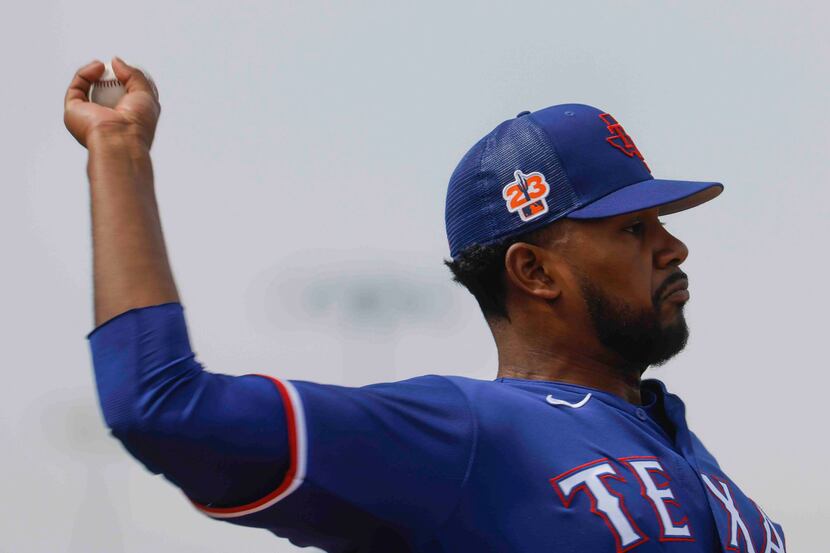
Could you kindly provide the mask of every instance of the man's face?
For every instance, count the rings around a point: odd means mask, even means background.
[[[575,253],[571,268],[598,340],[604,347],[620,356],[629,366],[643,369],[650,365],[660,365],[685,348],[689,333],[682,309],[689,296],[685,289],[687,278],[679,266],[689,254],[686,246],[667,231],[658,218],[657,208],[625,215],[586,221],[577,221],[575,226]],[[683,288],[672,294],[679,287]]]

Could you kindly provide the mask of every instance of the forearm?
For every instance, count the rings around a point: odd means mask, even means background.
[[[105,128],[96,131],[89,139],[88,173],[91,197],[95,326],[100,325],[117,315],[130,309],[169,302],[178,302],[179,298],[167,256],[154,190],[152,165],[148,146],[138,139],[116,128]]]

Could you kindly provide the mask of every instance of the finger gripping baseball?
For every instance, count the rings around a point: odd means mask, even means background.
[[[104,72],[98,80],[92,83],[89,90],[88,98],[91,102],[114,109],[123,96],[130,92],[144,91],[150,93],[158,102],[158,92],[152,80],[147,72],[140,68],[133,68],[116,57],[111,64],[105,64]]]

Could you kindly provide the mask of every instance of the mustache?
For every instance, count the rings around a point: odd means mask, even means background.
[[[680,280],[688,280],[687,274],[679,269],[673,273],[659,286],[654,295],[653,300],[654,304],[658,305],[665,291],[673,284]]]

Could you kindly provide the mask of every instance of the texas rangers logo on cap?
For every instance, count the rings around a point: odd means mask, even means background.
[[[548,206],[545,198],[549,195],[550,188],[543,174],[539,172],[524,173],[517,169],[514,173],[514,180],[503,187],[503,195],[508,211],[517,212],[523,221],[527,222],[548,212]]]
[[[599,116],[607,126],[610,136],[606,138],[606,141],[629,157],[638,157],[648,169],[648,166],[644,160],[643,156],[635,144],[632,138],[626,132],[622,125],[618,123],[614,117],[607,113],[604,113]]]

